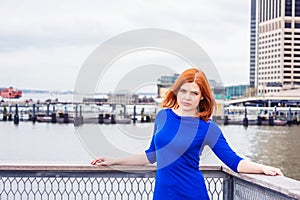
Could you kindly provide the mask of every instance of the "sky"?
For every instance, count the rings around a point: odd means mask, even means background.
[[[217,0],[197,0],[185,1],[179,0],[151,1],[143,0],[111,1],[93,0],[89,1],[77,0],[53,0],[49,1],[33,0],[0,0],[0,87],[7,87],[11,86],[22,89],[30,89],[59,91],[74,90],[76,79],[83,64],[90,54],[100,45],[114,36],[133,30],[145,28],[156,28],[170,30],[184,35],[194,41],[203,48],[213,61],[220,75],[224,85],[248,84],[249,76],[250,14],[250,1],[230,0],[225,1]],[[179,66],[183,63],[171,57],[159,55],[166,61]],[[137,57],[148,65],[150,61],[147,51],[142,55],[130,57]],[[124,58],[124,62],[134,62],[128,58]],[[161,64],[158,59],[155,64]]]

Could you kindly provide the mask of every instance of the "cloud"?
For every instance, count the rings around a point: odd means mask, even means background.
[[[36,0],[23,1],[19,0],[0,1],[0,68],[5,72],[0,74],[0,86],[16,85],[20,88],[59,89],[73,89],[76,77],[81,65],[94,48],[117,34],[145,27],[167,29],[183,34],[192,39],[205,49],[220,71],[224,82],[232,82],[232,75],[228,71],[241,71],[237,77],[241,77],[241,80],[236,80],[236,84],[248,79],[248,60],[250,16],[249,2],[232,0],[224,1],[213,0],[209,1],[170,1],[144,1],[140,0],[120,1],[100,1],[96,0],[88,1],[79,0],[75,1],[67,0],[40,1]]]

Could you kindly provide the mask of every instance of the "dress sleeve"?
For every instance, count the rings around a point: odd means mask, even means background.
[[[234,152],[227,142],[222,132],[218,126],[213,122],[210,122],[206,137],[206,144],[210,146],[210,147],[220,160],[224,163],[230,168],[234,171],[237,172],[238,165],[241,160],[244,160]]]
[[[152,140],[151,140],[149,148],[146,150],[145,151],[147,158],[151,164],[155,163],[156,161],[156,149],[154,140],[156,131],[156,128],[157,126],[155,122],[154,127],[154,133],[152,137]]]

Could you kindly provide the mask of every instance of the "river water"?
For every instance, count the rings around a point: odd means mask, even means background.
[[[58,124],[44,123],[20,122],[19,125],[15,125],[11,122],[6,122],[0,121],[0,164],[38,164],[89,165],[90,161],[96,156],[102,155],[109,156],[121,156],[130,153],[137,153],[142,151],[148,147],[151,138],[153,127],[153,123],[143,124],[139,123],[126,125],[108,125],[86,124],[80,127],[76,127],[72,124]],[[221,125],[223,131],[226,138],[233,149],[240,155],[256,162],[274,166],[281,168],[285,175],[288,177],[300,180],[300,126],[276,126],[272,127],[266,126],[249,126],[247,129],[242,126],[234,125],[225,126]],[[208,148],[204,148],[201,164],[206,165],[221,163]]]

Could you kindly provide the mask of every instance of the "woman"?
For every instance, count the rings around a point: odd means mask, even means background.
[[[230,148],[218,126],[214,122],[210,120],[215,106],[215,102],[207,79],[204,73],[196,68],[192,68],[185,71],[179,76],[172,88],[168,92],[161,105],[164,109],[159,112],[156,117],[154,129],[154,134],[149,149],[143,153],[123,158],[107,158],[101,157],[92,161],[91,164],[100,166],[117,164],[122,165],[145,165],[151,163],[157,162],[156,180],[153,200],[154,199],[209,199],[203,176],[199,168],[199,157],[205,145],[208,145],[219,158],[229,167],[235,172],[252,173],[263,173],[267,175],[282,175],[280,169],[255,163],[244,159],[240,157]]]

